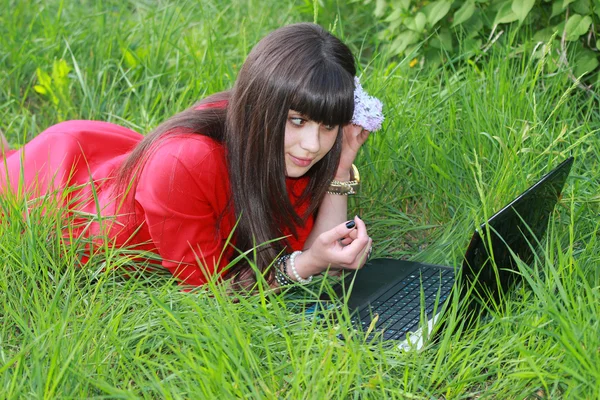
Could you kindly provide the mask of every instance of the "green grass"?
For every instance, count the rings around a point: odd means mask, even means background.
[[[164,277],[150,276],[126,280],[118,268],[130,261],[110,248],[84,268],[73,267],[82,243],[67,245],[56,235],[64,223],[48,199],[44,207],[29,207],[23,199],[0,198],[0,398],[347,398],[600,398],[600,173],[600,111],[596,97],[580,91],[564,71],[548,75],[541,60],[515,54],[498,43],[477,63],[450,63],[442,70],[420,73],[409,68],[406,60],[392,60],[380,51],[368,6],[339,4],[335,9],[319,9],[319,22],[343,36],[359,56],[365,87],[385,100],[387,120],[383,131],[372,136],[357,160],[366,184],[350,208],[367,220],[377,256],[411,258],[436,263],[458,263],[473,228],[568,155],[577,157],[571,176],[534,266],[521,266],[525,281],[500,308],[494,309],[473,329],[446,335],[420,352],[405,353],[381,344],[365,345],[357,333],[343,343],[335,335],[350,331],[347,315],[339,310],[340,324],[318,322],[295,311],[299,296],[275,296],[265,293],[235,300],[214,284],[194,292],[183,292]],[[81,118],[113,121],[143,132],[207,94],[230,87],[247,51],[266,33],[282,24],[314,18],[311,2],[244,1],[218,2],[125,2],[3,1],[0,10],[0,126],[15,147],[62,119]],[[54,62],[63,59],[72,71],[50,83],[57,100],[36,93],[37,68],[51,76]],[[461,324],[460,313],[450,321]]]

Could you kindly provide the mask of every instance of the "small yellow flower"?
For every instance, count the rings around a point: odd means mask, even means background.
[[[418,63],[418,60],[419,59],[415,58],[409,62],[409,67],[411,68],[415,67]]]

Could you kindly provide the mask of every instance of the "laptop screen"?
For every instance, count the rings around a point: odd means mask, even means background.
[[[549,218],[558,200],[574,159],[570,157],[542,178],[535,184],[492,217],[476,231],[466,252],[462,270],[462,276],[472,282],[478,282],[494,293],[500,289],[504,292],[517,277],[514,255],[524,262],[528,264],[533,260],[538,243],[542,240],[548,225]],[[497,269],[493,268],[490,258],[494,260]]]

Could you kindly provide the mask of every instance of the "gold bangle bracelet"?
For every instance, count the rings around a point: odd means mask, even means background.
[[[353,195],[357,193],[358,188],[360,185],[360,175],[357,167],[352,163],[351,176],[350,181],[341,181],[333,180],[330,184],[327,192],[328,194],[343,195]]]

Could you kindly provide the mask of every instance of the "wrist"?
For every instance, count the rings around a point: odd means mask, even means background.
[[[338,169],[334,177],[334,180],[339,181],[350,181],[352,176],[351,169],[351,167],[349,168]]]
[[[311,276],[319,274],[321,271],[309,250],[303,252],[295,257],[295,268],[301,278],[305,279],[309,279]],[[291,274],[289,259],[286,265],[287,271]]]

